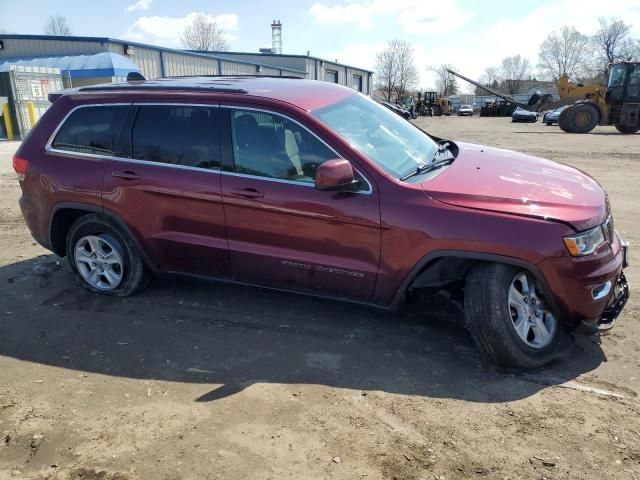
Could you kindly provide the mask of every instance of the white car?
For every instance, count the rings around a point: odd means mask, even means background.
[[[467,116],[472,116],[473,114],[473,107],[469,105],[461,105],[461,106],[458,111],[458,116],[469,115]]]

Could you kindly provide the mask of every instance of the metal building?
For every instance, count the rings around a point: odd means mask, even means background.
[[[134,64],[146,78],[193,75],[259,75],[288,76],[333,82],[348,86],[367,94],[371,91],[371,71],[310,56],[266,53],[224,52],[199,52],[174,49],[103,37],[90,37],[0,34],[0,65],[27,61],[39,63],[43,58],[93,56],[109,51],[114,64]],[[76,70],[65,70],[64,65],[57,65],[62,72],[66,87],[120,80],[121,74],[91,76]],[[113,68],[115,72],[123,69]]]
[[[237,52],[193,52],[209,56],[228,59],[236,61],[257,62],[274,66],[283,66],[305,72],[304,78],[330,82],[348,86],[367,95],[371,93],[373,86],[372,78],[373,72],[365,69],[351,66],[308,55],[300,55],[278,54],[265,51],[261,53]]]

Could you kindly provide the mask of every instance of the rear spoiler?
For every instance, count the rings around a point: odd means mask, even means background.
[[[55,92],[51,92],[48,94],[48,98],[49,102],[53,103],[65,94],[65,92],[63,91],[53,91]]]

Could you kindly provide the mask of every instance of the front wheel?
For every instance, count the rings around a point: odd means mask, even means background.
[[[502,264],[488,263],[477,266],[467,277],[465,289],[465,308],[466,324],[477,346],[496,363],[503,366],[521,368],[535,368],[546,364],[559,357],[563,349],[570,347],[569,336],[563,325],[559,323],[534,276],[528,271]]]
[[[594,129],[598,124],[600,119],[600,114],[598,110],[593,104],[587,103],[579,103],[571,106],[562,111],[559,117],[559,125],[562,130],[568,133],[587,133]]]
[[[621,133],[626,134],[632,134],[637,133],[640,129],[639,127],[633,127],[625,125],[617,124],[615,124],[615,128]]]

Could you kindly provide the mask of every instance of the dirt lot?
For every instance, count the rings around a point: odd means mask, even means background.
[[[466,332],[456,324],[460,314],[445,304],[419,305],[396,313],[246,288],[194,281],[156,281],[145,293],[122,300],[87,294],[74,286],[67,264],[32,242],[18,208],[19,188],[9,166],[15,144],[0,142],[0,478],[109,480],[338,478],[395,479],[640,479],[640,335],[638,295],[632,298],[615,331],[603,338],[579,338],[571,357],[540,371],[524,374],[497,369],[482,360]],[[591,135],[569,135],[541,124],[510,124],[509,119],[453,118],[419,119],[421,125],[439,136],[520,150],[571,164],[593,174],[609,190],[618,228],[633,245],[639,241],[640,135],[624,136],[601,126]],[[633,264],[628,273],[633,286],[640,282],[640,267]]]

